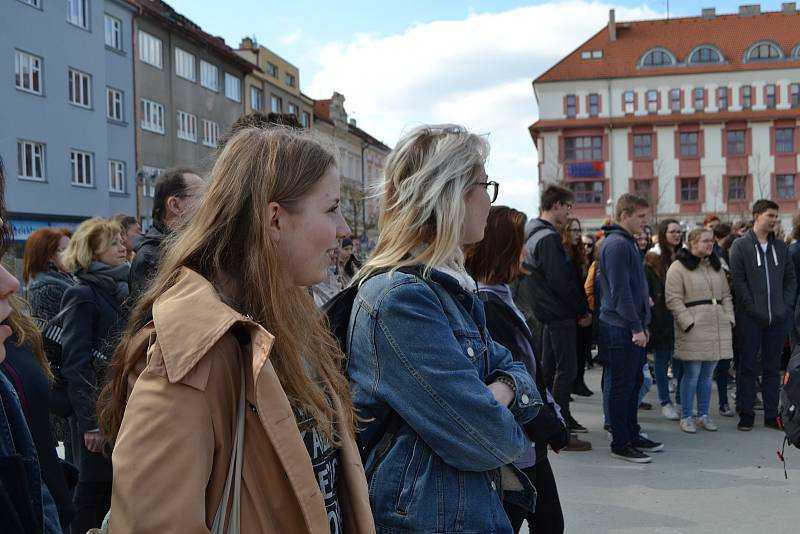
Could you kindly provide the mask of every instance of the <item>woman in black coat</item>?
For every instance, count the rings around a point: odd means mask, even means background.
[[[99,431],[95,413],[97,396],[103,377],[107,360],[113,352],[116,340],[125,323],[125,302],[128,296],[128,282],[129,266],[126,262],[126,250],[120,235],[121,230],[117,222],[93,217],[82,223],[76,231],[64,256],[64,266],[74,271],[79,283],[66,291],[62,300],[62,374],[67,384],[68,395],[75,413],[80,475],[75,493],[76,516],[73,522],[73,532],[85,532],[89,529],[99,527],[110,505],[112,473],[111,459],[103,449],[104,440]]]

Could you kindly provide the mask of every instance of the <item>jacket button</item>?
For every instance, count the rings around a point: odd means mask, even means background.
[[[528,405],[530,401],[530,399],[528,395],[526,394],[522,394],[520,398],[520,401],[522,405]]]
[[[469,357],[474,357],[475,353],[474,354],[474,350],[470,345],[467,349],[467,353]]]

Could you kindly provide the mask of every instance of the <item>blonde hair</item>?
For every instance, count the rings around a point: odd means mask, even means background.
[[[122,230],[120,225],[116,220],[93,217],[81,223],[73,235],[67,248],[62,255],[62,261],[66,270],[70,272],[74,272],[80,269],[89,267],[95,255],[108,249],[111,245],[114,239],[119,237]]]
[[[477,167],[485,163],[489,153],[489,145],[485,138],[468,132],[464,127],[450,124],[417,127],[401,139],[386,160],[379,225],[380,234],[374,254],[355,277],[353,283],[366,279],[376,270],[388,269],[392,270],[405,266],[422,263],[426,265],[425,274],[433,267],[450,264],[462,270],[464,262],[461,239],[465,217],[465,196],[468,190],[476,184],[475,172]],[[423,250],[414,250],[423,245]]]
[[[224,298],[225,302],[243,315],[248,315],[276,337],[270,359],[289,402],[308,413],[331,442],[341,447],[341,431],[354,433],[354,413],[348,383],[342,372],[344,357],[328,329],[324,316],[316,307],[306,288],[287,287],[285,274],[289,268],[270,235],[266,206],[274,201],[293,212],[327,171],[335,167],[335,158],[308,134],[279,127],[269,129],[247,128],[236,133],[221,151],[210,174],[208,190],[184,230],[172,236],[166,243],[164,259],[149,289],[139,300],[132,314],[126,333],[114,356],[109,378],[98,403],[101,429],[113,439],[119,430],[127,399],[128,376],[138,361],[126,358],[128,345],[135,334],[148,322],[154,301],[174,284],[180,268],[189,268],[206,278]],[[345,411],[345,420],[339,422],[330,400],[333,396],[339,398]]]

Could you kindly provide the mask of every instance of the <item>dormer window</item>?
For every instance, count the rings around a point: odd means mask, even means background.
[[[709,46],[703,46],[694,50],[689,57],[689,64],[717,64],[723,61],[721,53],[717,50]]]
[[[745,58],[745,62],[754,61],[773,61],[783,59],[783,53],[779,47],[776,44],[769,41],[761,41],[751,46],[746,53]]]
[[[668,50],[661,48],[657,48],[649,51],[644,55],[640,63],[641,68],[655,68],[674,65],[676,62],[674,57]]]

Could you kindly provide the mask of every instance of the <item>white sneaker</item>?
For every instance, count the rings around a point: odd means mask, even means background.
[[[668,420],[675,421],[680,420],[680,416],[675,409],[673,405],[671,403],[663,405],[661,409],[662,416]]]
[[[718,427],[714,423],[708,415],[704,415],[699,418],[698,424],[703,428],[708,431],[717,431]]]
[[[696,433],[696,428],[693,417],[688,417],[680,419],[680,427],[682,431],[689,433]]]

